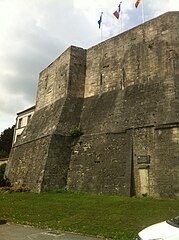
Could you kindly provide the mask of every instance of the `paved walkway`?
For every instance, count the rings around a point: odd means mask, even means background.
[[[0,240],[103,240],[100,238],[88,237],[79,235],[77,234],[68,233],[53,231],[44,230],[38,229],[28,226],[18,225],[6,223],[7,224],[1,224],[0,227]]]

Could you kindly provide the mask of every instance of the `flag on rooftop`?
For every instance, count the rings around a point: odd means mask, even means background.
[[[141,0],[137,0],[135,3],[135,7],[137,8]]]
[[[121,14],[119,14],[121,10],[121,1],[120,4],[119,3],[117,10],[112,14],[118,19],[119,19],[119,15]]]
[[[100,19],[98,21],[99,29],[100,29],[102,22],[102,16],[103,12],[101,12]]]

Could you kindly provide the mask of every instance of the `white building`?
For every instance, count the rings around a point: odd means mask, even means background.
[[[0,166],[7,163],[8,159],[9,158],[0,158]]]
[[[24,129],[28,124],[30,120],[33,115],[35,108],[35,106],[33,106],[29,108],[18,113],[17,112],[16,123],[14,130],[13,143],[14,144],[17,140],[17,139],[22,133]]]

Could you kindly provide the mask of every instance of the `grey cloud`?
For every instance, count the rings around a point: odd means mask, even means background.
[[[34,105],[36,96],[39,73],[63,52],[67,48],[71,45],[76,45],[80,47],[88,48],[100,41],[97,19],[92,19],[79,9],[74,8],[73,0],[33,0],[29,1],[21,0],[8,0],[4,1],[0,0],[4,7],[0,9],[1,14],[0,17],[6,12],[6,17],[4,21],[8,28],[2,35],[0,30],[0,107],[0,116],[4,115],[9,116],[16,115],[17,112]],[[140,11],[135,9],[130,10],[125,10],[125,14],[129,17],[125,19],[123,31],[142,23],[141,18]],[[120,30],[113,28],[113,18],[110,23],[105,25],[107,32],[105,37],[111,37]],[[151,5],[152,1],[146,1],[145,12],[147,21],[152,18],[153,10]],[[9,15],[9,5],[5,6],[4,2],[8,2],[11,6],[11,12],[13,16]],[[82,0],[84,5],[84,0]]]
[[[21,26],[17,29],[12,31],[10,35],[14,40],[14,43],[12,40],[12,50],[7,51],[5,56],[3,60],[6,63],[7,71],[15,70],[16,74],[15,75],[7,74],[1,78],[4,80],[0,83],[10,94],[14,92],[18,95],[22,94],[26,101],[32,102],[35,98],[38,79],[39,73],[57,57],[70,45],[70,42],[74,43],[77,42],[85,42],[84,38],[86,38],[87,33],[90,29],[86,30],[86,22],[83,23],[84,19],[83,14],[79,14],[79,12],[74,10],[70,12],[71,14],[70,18],[65,17],[67,12],[69,4],[65,5],[65,9],[61,8],[54,8],[54,6],[51,6],[52,9],[44,9],[42,10],[48,12],[48,14],[44,13],[42,14],[47,17],[46,19],[47,22],[45,26],[46,28],[45,30],[42,26],[37,26],[36,21],[28,22],[27,26],[25,25]],[[58,10],[60,10],[62,15],[59,19],[58,17]],[[51,35],[51,27],[54,26],[56,30],[53,30]],[[79,26],[82,21],[82,28]],[[52,18],[48,18],[52,15]],[[0,103],[2,103],[1,99]]]

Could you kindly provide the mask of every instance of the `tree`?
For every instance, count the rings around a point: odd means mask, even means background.
[[[3,131],[0,136],[0,158],[4,157],[8,157],[12,146],[12,142],[13,138],[14,128],[15,126],[14,125],[10,128],[8,128]]]
[[[11,185],[9,179],[8,179],[4,176],[6,165],[7,164],[4,164],[0,165],[0,187],[9,186]]]

